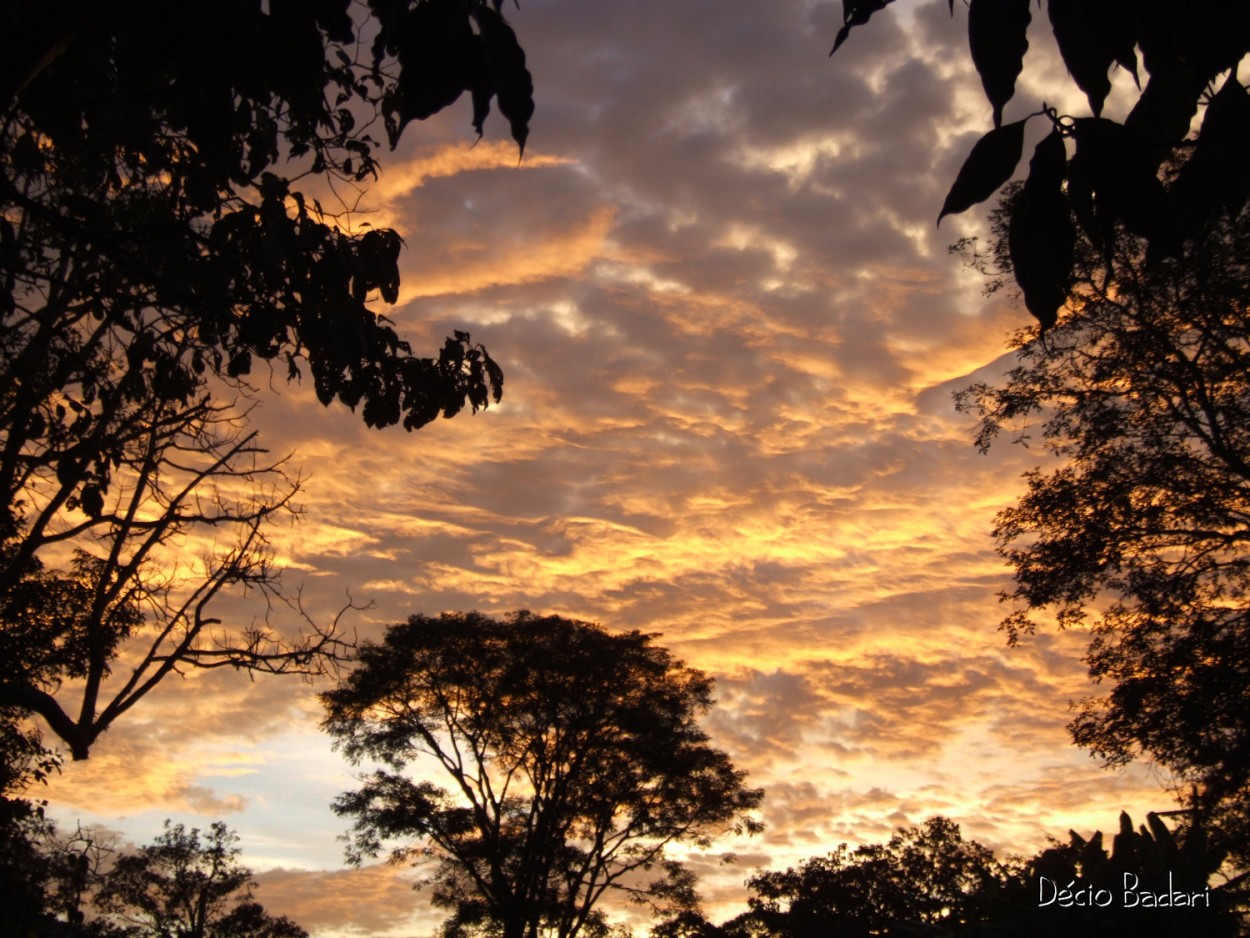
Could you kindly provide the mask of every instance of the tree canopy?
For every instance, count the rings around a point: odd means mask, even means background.
[[[164,831],[152,844],[141,847],[137,853],[122,854],[100,881],[92,902],[108,921],[136,938],[307,938],[307,932],[288,918],[271,916],[254,900],[252,871],[239,863],[238,837],[222,822],[214,822],[206,833],[166,821]]]
[[[0,500],[0,720],[35,712],[82,759],[102,732],[169,673],[182,666],[232,666],[258,671],[318,671],[341,651],[332,623],[313,623],[299,639],[277,628],[230,629],[209,609],[222,592],[247,588],[283,600],[264,535],[271,519],[296,509],[299,476],[267,454],[248,426],[249,376],[259,369],[293,381],[308,373],[320,402],[359,408],[366,425],[410,429],[500,400],[504,374],[483,348],[459,330],[431,357],[419,357],[374,306],[398,300],[400,234],[359,224],[300,187],[366,184],[379,170],[371,127],[381,121],[393,147],[408,122],[430,116],[469,91],[479,134],[494,100],[523,148],[534,103],[525,57],[497,2],[432,0],[418,4],[234,0],[181,3],[176,17],[154,0],[101,4],[19,1],[0,10]],[[173,549],[193,531],[217,532],[216,546],[197,568]],[[124,647],[134,671],[109,679]]]
[[[1237,66],[1250,52],[1250,5],[1222,0],[1102,0],[1046,0],[1050,26],[1067,70],[1089,103],[1090,115],[1066,115],[1051,107],[1003,124],[1029,46],[1030,0],[968,0],[969,51],[992,110],[993,128],[975,144],[952,186],[937,220],[990,198],[1014,175],[1023,155],[1025,123],[1038,116],[1052,125],[1029,161],[1024,193],[1012,214],[1009,248],[1015,277],[1027,307],[1045,328],[1053,325],[1072,285],[1076,228],[1112,262],[1117,231],[1125,229],[1147,242],[1150,260],[1181,256],[1186,244],[1202,239],[1219,216],[1236,216],[1250,194],[1250,96],[1237,78]],[[1130,73],[1140,93],[1123,122],[1102,116],[1115,67]],[[835,53],[855,28],[893,0],[843,0],[843,24],[833,47]],[[1199,131],[1191,138],[1189,129],[1200,109],[1204,110]]]
[[[975,936],[1005,938],[1098,938],[1109,935],[1227,936],[1238,934],[1239,913],[1247,907],[1244,880],[1210,884],[1224,856],[1209,845],[1201,829],[1190,825],[1174,833],[1156,813],[1136,830],[1125,812],[1108,852],[1101,830],[1086,838],[1072,830],[1066,843],[1055,842],[1029,858],[1011,857],[1000,862],[987,847],[962,837],[959,826],[945,817],[932,817],[919,827],[899,828],[886,844],[840,845],[836,850],[783,871],[766,871],[750,878],[749,910],[717,926],[696,913],[683,913],[652,931],[653,938],[865,938],[872,936]],[[1170,902],[1173,890],[1186,894],[1185,904]],[[1153,895],[1168,894],[1167,906],[1156,905]]]
[[[1088,668],[1101,691],[1081,702],[1071,728],[1075,741],[1119,765],[1144,755],[1176,774],[1183,786],[1198,785],[1197,807],[1217,817],[1244,862],[1250,837],[1250,724],[1244,703],[1250,682],[1247,618],[1250,614],[1250,555],[1247,551],[1250,496],[1250,211],[1224,221],[1183,264],[1152,265],[1132,262],[1146,250],[1140,238],[1120,238],[1121,276],[1113,285],[1102,276],[1101,247],[1080,241],[1068,314],[1039,342],[1031,330],[1016,336],[1019,362],[1001,385],[977,384],[958,395],[961,408],[979,415],[978,441],[984,450],[1004,431],[1022,440],[1037,431],[1046,449],[1065,459],[1058,468],[1028,472],[1026,494],[999,515],[995,532],[1001,551],[1015,570],[1014,608],[1002,624],[1012,642],[1034,630],[1037,612],[1052,613],[1061,627],[1091,627]],[[1000,245],[1009,221],[1000,218],[998,228]]]
[[[166,821],[163,832],[152,843],[134,850],[121,849],[115,837],[80,826],[71,834],[62,834],[49,819],[30,817],[19,829],[0,829],[0,861],[4,875],[0,880],[0,928],[17,938],[53,935],[86,938],[308,938],[305,930],[284,916],[272,916],[254,899],[252,871],[240,863],[239,837],[219,821],[205,831]]]
[[[958,826],[946,818],[933,817],[918,828],[899,829],[886,844],[867,844],[851,849],[844,843],[826,856],[808,859],[797,868],[759,873],[748,880],[750,912],[729,926],[729,931],[749,934],[755,931],[779,938],[819,938],[826,935],[865,936],[896,933],[904,929],[934,928],[953,933],[970,924],[989,920],[992,912],[999,912],[1007,874],[988,849],[975,841],[963,840]]]
[[[588,623],[521,612],[500,621],[476,613],[417,616],[389,628],[382,643],[361,645],[357,666],[336,690],[324,694],[327,729],[353,764],[372,759],[385,767],[364,777],[362,787],[337,799],[335,812],[356,818],[348,855],[356,861],[388,850],[392,862],[433,861],[432,901],[452,912],[443,933],[528,938],[543,934],[566,938],[605,927],[598,903],[611,889],[657,908],[691,901],[689,876],[679,863],[666,857],[666,848],[681,841],[703,846],[728,828],[758,829],[750,815],[763,793],[748,787],[725,753],[710,746],[697,720],[711,705],[712,679],[674,659],[639,631],[615,635]]]

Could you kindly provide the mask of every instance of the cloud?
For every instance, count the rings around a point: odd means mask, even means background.
[[[257,874],[257,898],[272,915],[286,915],[312,934],[384,934],[431,932],[443,916],[428,910],[428,898],[414,890],[414,876],[411,871],[385,865],[372,865],[354,869],[317,871],[272,869]]]

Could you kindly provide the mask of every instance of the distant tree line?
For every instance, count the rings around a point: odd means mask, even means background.
[[[1175,938],[1228,938],[1242,933],[1249,894],[1242,880],[1211,883],[1224,856],[1207,845],[1202,831],[1191,826],[1176,835],[1153,813],[1137,831],[1124,813],[1109,852],[1099,831],[1087,840],[1071,831],[1069,843],[1055,843],[1029,858],[998,860],[988,848],[962,837],[958,825],[943,817],[933,817],[919,827],[900,828],[888,842],[851,848],[844,844],[825,856],[812,858],[791,869],[758,873],[747,880],[749,910],[717,926],[696,909],[688,909],[653,928],[652,938],[870,938],[874,936],[977,936],[983,938],[1105,938],[1109,936]]]
[[[900,828],[886,843],[839,847],[784,871],[760,871],[746,880],[746,911],[718,925],[704,916],[692,878],[683,883],[679,900],[652,908],[659,920],[649,931],[651,938],[843,938],[971,936],[975,938],[1193,938],[1232,938],[1243,933],[1250,895],[1245,876],[1223,881],[1213,879],[1223,857],[1191,823],[1174,832],[1154,813],[1137,830],[1124,813],[1109,850],[1100,831],[1087,839],[1074,832],[1030,857],[999,860],[987,847],[962,837],[957,823],[935,816],[919,827]],[[307,932],[288,918],[269,914],[254,898],[252,872],[238,862],[238,838],[219,821],[205,832],[168,823],[154,843],[128,853],[82,829],[63,837],[43,821],[16,879],[7,854],[0,905],[0,927],[15,938],[307,938]],[[629,935],[631,930],[600,915],[564,931],[544,918],[546,904],[525,900],[536,913],[524,935]],[[441,930],[445,936],[499,936],[508,926],[485,910],[471,922],[459,906]]]
[[[1109,851],[1100,833],[1049,847],[1030,858],[999,859],[944,817],[898,832],[886,843],[839,848],[788,870],[758,872],[747,880],[747,911],[719,925],[705,918],[694,873],[669,850],[682,844],[705,848],[730,829],[749,834],[761,827],[753,816],[763,797],[710,741],[697,722],[712,704],[712,681],[637,632],[615,634],[585,622],[521,612],[499,619],[472,613],[412,617],[389,628],[380,642],[361,644],[354,670],[324,698],[327,730],[351,762],[377,766],[334,803],[334,811],[353,820],[347,856],[355,864],[376,856],[415,870],[432,906],[447,911],[442,938],[603,938],[627,933],[609,914],[609,896],[644,907],[656,922],[652,938],[811,938],[889,935],[1101,936],[1124,933],[1221,938],[1236,934],[1250,894],[1243,877],[1218,883],[1228,851],[1210,838],[1200,812],[1172,812],[1181,822],[1174,831],[1153,813],[1139,829],[1124,815]],[[251,895],[251,873],[238,862],[237,838],[219,823],[204,834],[175,824],[137,854],[119,855],[87,833],[58,839],[36,803],[12,798],[3,803],[19,809],[0,830],[0,866],[11,893],[0,907],[13,935],[42,935],[53,922],[67,936],[151,938],[302,938],[298,925],[266,914]],[[24,782],[35,785],[49,769],[34,764]]]
[[[0,931],[13,938],[309,938],[306,931],[286,917],[269,915],[253,897],[253,872],[239,862],[238,836],[218,821],[205,831],[166,821],[164,831],[153,843],[131,851],[121,851],[113,840],[80,828],[73,835],[62,835],[51,822],[34,816],[24,821],[25,837],[0,839]]]

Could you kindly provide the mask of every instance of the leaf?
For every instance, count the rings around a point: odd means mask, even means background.
[[[349,13],[351,0],[316,0],[315,6],[317,23],[333,42],[351,43],[355,37],[355,28]]]
[[[497,403],[501,401],[503,393],[504,377],[503,370],[487,355],[484,363],[487,371],[487,377],[491,388],[493,400]]]
[[[1085,0],[1049,0],[1048,6],[1050,22],[1065,65],[1079,88],[1085,93],[1095,117],[1101,115],[1103,104],[1110,91],[1108,72],[1115,59],[1115,51],[1100,30],[1093,4]]]
[[[1055,324],[1069,293],[1076,237],[1068,203],[1062,189],[1066,164],[1066,150],[1062,135],[1055,129],[1038,144],[1030,161],[1030,173],[1011,211],[1008,229],[1008,250],[1017,283],[1021,290],[1027,310],[1040,322],[1043,333]]]
[[[1112,56],[1114,62],[1131,74],[1137,87],[1141,87],[1137,66],[1136,47],[1142,6],[1141,0],[1103,0],[1091,5],[1101,43]]]
[[[227,367],[227,373],[230,377],[234,378],[249,374],[252,366],[252,356],[247,350],[240,350],[231,355]]]
[[[843,12],[844,24],[837,34],[830,56],[834,54],[846,39],[852,27],[867,23],[873,14],[885,8],[892,0],[843,0]]]
[[[476,53],[475,38],[463,5],[455,0],[427,0],[408,12],[399,36],[398,58],[401,70],[397,84],[397,98],[389,103],[398,115],[392,147],[405,126],[411,119],[424,120],[456,101],[469,85],[471,62]]]
[[[1073,123],[1073,134],[1077,143],[1077,152],[1073,159],[1087,174],[1094,198],[1094,211],[1099,229],[1105,232],[1116,222],[1122,222],[1131,232],[1147,239],[1152,256],[1176,256],[1180,253],[1181,243],[1174,213],[1145,146],[1137,135],[1118,123],[1097,117],[1076,119]]]
[[[977,142],[960,170],[946,198],[938,218],[938,225],[945,215],[959,213],[988,198],[1011,177],[1022,155],[1025,118],[990,131]]]
[[[1182,233],[1188,238],[1199,234],[1222,209],[1234,217],[1242,210],[1250,193],[1250,162],[1245,158],[1250,149],[1250,94],[1231,74],[1220,90],[1209,102],[1193,152],[1183,167],[1170,193]]]
[[[366,290],[378,288],[385,303],[392,304],[397,303],[400,284],[398,261],[403,242],[398,233],[390,229],[377,229],[366,232],[357,243],[356,258],[363,271],[363,283]]]
[[[1123,125],[1152,147],[1151,158],[1157,168],[1188,134],[1206,83],[1189,63],[1178,63],[1169,69],[1151,75],[1143,92],[1125,120]]]
[[[471,13],[481,32],[481,44],[500,111],[509,120],[512,136],[523,153],[529,130],[528,123],[534,112],[532,77],[526,67],[525,53],[518,42],[515,33],[496,11],[484,6],[474,6]]]
[[[371,394],[366,400],[362,413],[366,425],[372,428],[382,428],[391,426],[399,422],[401,413],[398,392],[390,393]]]
[[[1025,183],[1025,189],[1033,194],[1046,190],[1062,194],[1062,184],[1066,174],[1067,154],[1062,133],[1057,129],[1053,129],[1035,148],[1034,154],[1030,160],[1030,171]]]
[[[92,483],[84,486],[80,495],[79,504],[84,513],[93,519],[98,519],[104,511],[104,498],[99,486]]]
[[[1205,82],[1211,83],[1222,73],[1231,69],[1235,70],[1250,49],[1250,5],[1242,0],[1199,0],[1195,2],[1172,4],[1174,20],[1169,25],[1172,33],[1169,38],[1177,60],[1192,63]]]
[[[479,54],[476,59],[475,66],[470,82],[470,90],[473,108],[472,124],[480,139],[484,133],[484,123],[491,110],[491,100],[495,94],[495,87],[486,58],[485,48],[481,36],[476,36]]]
[[[1095,210],[1093,184],[1086,166],[1088,160],[1078,154],[1070,161],[1067,169],[1068,187],[1067,193],[1070,206],[1087,238],[1101,249],[1105,257],[1110,257],[1114,238],[1114,222],[1110,221],[1105,227],[1100,226],[1100,220]]]
[[[66,455],[57,460],[55,470],[58,482],[65,488],[69,488],[75,485],[82,475],[82,466],[77,460],[70,456]]]
[[[1001,126],[1004,105],[1013,97],[1016,80],[1022,69],[1024,55],[1028,49],[1027,28],[1031,19],[1030,0],[970,0],[968,25],[971,56],[979,74],[987,97],[993,108],[993,120],[995,127]]]

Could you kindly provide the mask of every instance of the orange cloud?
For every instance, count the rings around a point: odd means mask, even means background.
[[[572,222],[558,233],[513,239],[510,243],[492,248],[470,241],[453,242],[444,246],[439,257],[423,258],[420,270],[405,274],[399,300],[400,305],[421,298],[451,294],[468,295],[493,287],[531,283],[548,279],[572,277],[582,272],[597,259],[611,256],[613,252],[608,239],[617,210],[610,206],[601,206],[580,223]]]

